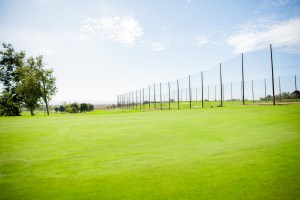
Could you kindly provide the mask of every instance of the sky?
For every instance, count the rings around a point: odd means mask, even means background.
[[[116,101],[118,94],[144,87],[153,83],[163,82],[187,76],[210,68],[223,61],[229,60],[238,56],[242,53],[253,52],[268,48],[271,42],[275,50],[296,56],[296,60],[300,61],[300,0],[294,0],[158,0],[88,0],[84,1],[76,0],[0,0],[0,43],[11,43],[16,50],[25,50],[27,56],[36,56],[42,54],[47,68],[53,68],[57,83],[58,91],[51,102],[57,103],[66,101],[89,102],[96,103]]]

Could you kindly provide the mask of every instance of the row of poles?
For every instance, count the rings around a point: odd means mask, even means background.
[[[136,90],[136,98],[134,101],[134,92],[129,93],[125,93],[117,96],[117,105],[119,108],[128,109],[134,108],[138,109],[138,105],[140,109],[145,109],[147,103],[150,110],[151,106],[151,100],[150,85],[149,90],[148,100],[145,100],[145,88],[139,90],[139,95],[138,94],[138,90]],[[270,58],[271,62],[272,82],[273,105],[275,105],[275,95],[274,76],[273,63],[272,46],[270,43]],[[222,65],[221,62],[219,67],[220,83],[220,106],[223,107],[224,95],[224,85],[222,81]],[[245,94],[244,71],[244,65],[243,52],[242,55],[242,77],[241,88],[242,94],[241,96],[243,105],[245,105]],[[156,92],[155,83],[153,88],[154,96],[154,101],[152,101],[155,110],[157,107],[156,103],[160,103],[160,109],[162,109],[162,86],[160,82],[160,91],[159,102],[156,101]],[[189,83],[188,81],[189,87],[188,91],[189,101],[189,108],[192,109],[192,99],[191,82],[191,78],[189,74]],[[168,82],[168,109],[171,109],[171,97],[170,82]],[[180,109],[179,82],[177,78],[177,108]],[[204,106],[203,89],[203,71],[201,71],[201,81],[202,93],[201,91],[202,99],[201,103],[203,109]],[[253,80],[252,81],[252,96],[254,102],[254,97]],[[281,96],[280,76],[279,78],[279,92]],[[264,78],[265,88],[265,98],[266,96],[266,81]],[[295,87],[297,91],[296,79],[295,75]],[[231,97],[232,95],[232,82],[231,84]],[[215,88],[215,101],[216,99],[216,86]],[[138,97],[139,96],[139,100]]]

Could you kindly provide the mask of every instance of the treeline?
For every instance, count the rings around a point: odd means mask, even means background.
[[[15,51],[11,44],[3,44],[3,50],[0,51],[0,83],[2,86],[0,96],[0,115],[11,116],[19,116],[22,111],[22,107],[26,108],[30,111],[31,115],[34,115],[34,111],[44,104],[49,116],[49,103],[51,99],[57,91],[56,84],[55,86],[56,79],[53,75],[53,70],[45,68],[42,55],[35,57],[31,56],[27,58],[26,57],[25,51]]]
[[[89,112],[94,110],[94,105],[89,103],[83,103],[79,104],[75,102],[75,103],[61,105],[59,106],[55,106],[55,112],[59,112],[64,113],[64,112],[69,113],[77,113],[81,112],[82,113]]]
[[[291,93],[287,92],[283,92],[279,94],[275,95],[275,99],[278,100],[287,100],[292,99],[290,100],[295,99],[300,99],[300,91],[298,90],[296,90]],[[260,100],[265,101],[270,101],[274,98],[270,95],[265,96],[267,97],[260,97]]]

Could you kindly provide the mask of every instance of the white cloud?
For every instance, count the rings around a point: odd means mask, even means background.
[[[196,39],[197,45],[201,47],[202,46],[206,44],[208,44],[209,41],[207,37],[203,36],[198,36]]]
[[[282,22],[276,22],[269,19],[265,19],[259,20],[255,22],[251,22],[240,26],[240,30],[236,33],[228,37],[227,42],[235,48],[235,52],[241,53],[242,52],[248,52],[257,50],[267,48],[270,43],[274,46],[281,49],[285,51],[296,53],[300,53],[300,18],[295,18],[290,20]]]
[[[40,48],[33,51],[33,53],[37,55],[55,55],[56,53],[56,51],[49,49]]]
[[[141,27],[137,21],[133,17],[129,16],[121,17],[116,16],[112,17],[106,17],[98,19],[89,17],[84,17],[82,28],[81,26],[82,33],[77,36],[77,39],[85,40],[90,39],[105,40],[109,40],[120,43],[121,45],[131,47],[129,46],[133,46],[138,38],[143,35],[143,31]]]
[[[166,46],[159,42],[154,42],[151,44],[152,50],[153,51],[162,51],[166,49]]]

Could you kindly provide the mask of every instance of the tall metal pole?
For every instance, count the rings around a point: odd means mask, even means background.
[[[202,95],[202,99],[201,104],[202,102],[202,108],[204,108],[204,94],[203,96],[204,91],[203,90],[204,90],[203,85],[203,71],[201,71],[201,86],[202,90],[201,94]]]
[[[178,109],[180,109],[180,103],[179,100],[180,102],[179,97],[179,82],[177,78],[177,97],[178,105]]]
[[[190,106],[190,110],[192,107],[192,103],[191,100],[192,102],[191,97],[191,89],[190,78],[190,74],[189,76],[189,96]]]
[[[196,103],[197,101],[197,86],[196,88]]]
[[[223,90],[222,77],[221,66],[221,62],[220,64],[220,82],[221,96],[221,108],[223,105],[223,100],[222,102],[223,98],[222,100],[223,94]]]
[[[274,77],[273,62],[272,50],[272,46],[270,43],[270,48],[271,62],[272,76],[272,85],[273,99],[273,105],[275,105],[275,92],[274,81]]]
[[[169,111],[170,109],[170,83],[168,81],[168,88],[169,96],[168,94],[169,106]]]
[[[245,91],[244,88],[244,72],[243,57],[243,52],[242,54],[242,101],[244,106],[245,104],[244,91]]]

